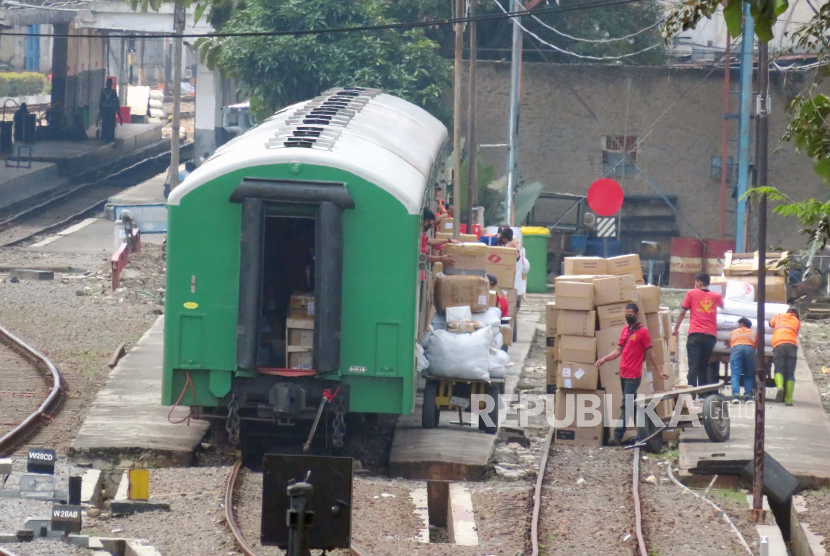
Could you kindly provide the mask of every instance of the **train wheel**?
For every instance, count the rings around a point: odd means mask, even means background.
[[[427,429],[436,428],[440,417],[440,413],[436,405],[436,401],[438,390],[438,382],[434,380],[427,380],[424,389],[424,396],[422,416],[422,428]]]
[[[499,387],[495,384],[489,384],[485,390],[485,394],[491,397],[494,401],[493,407],[488,413],[479,415],[478,424],[479,429],[489,434],[496,434],[498,431],[499,405]],[[485,424],[484,415],[488,416],[491,423],[493,423],[493,426],[489,426]]]
[[[705,398],[703,406],[703,420],[704,428],[710,440],[714,442],[724,442],[730,438],[729,405],[719,393],[714,393]]]

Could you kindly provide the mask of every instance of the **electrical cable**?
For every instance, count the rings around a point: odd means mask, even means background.
[[[599,56],[583,55],[564,49],[546,41],[533,32],[529,30],[520,23],[517,25],[526,33],[531,36],[544,45],[558,52],[578,58],[583,59],[598,61],[619,60],[635,56],[659,47],[664,45],[662,41],[635,52],[630,53],[617,56]],[[492,0],[505,14],[509,14],[498,0]]]
[[[530,11],[525,10],[517,12],[484,14],[473,17],[459,17],[395,23],[314,29],[234,32],[192,33],[125,33],[109,34],[100,38],[211,38],[300,36],[402,29],[406,29],[453,25],[461,23],[508,19],[531,15]],[[560,6],[538,9],[535,13],[541,14],[579,11],[641,2],[643,0],[604,0],[566,6]],[[91,36],[65,33],[40,33],[0,32],[0,36],[63,38],[80,38],[89,39]]]
[[[604,44],[615,42],[624,41],[639,35],[659,25],[667,20],[667,17],[663,17],[651,25],[628,35],[621,37],[598,39],[589,39],[573,36],[558,30],[544,21],[533,13],[531,17],[541,25],[544,27],[561,36],[568,39],[580,42]]]
[[[193,404],[195,407],[196,403],[195,388],[190,375],[189,371],[186,371],[186,381],[180,396],[171,408],[167,417],[169,423],[176,425],[183,423],[187,421],[189,426],[191,416],[189,410],[186,417],[182,418],[181,420],[173,421],[171,418],[174,411],[178,407],[186,393],[189,385],[191,390],[193,399]]]

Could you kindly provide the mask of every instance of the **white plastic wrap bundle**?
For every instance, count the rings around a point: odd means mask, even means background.
[[[752,324],[752,328],[757,331],[758,323],[756,318],[758,305],[755,301],[755,287],[747,283],[731,280],[726,283],[724,295],[724,308],[717,313],[717,342],[714,349],[714,353],[730,353],[728,342],[732,331],[738,328],[738,319],[747,318]],[[772,349],[771,344],[772,336],[768,321],[776,314],[786,313],[789,305],[780,303],[765,303],[764,309],[765,313],[765,355],[772,355]]]
[[[508,354],[500,349],[490,349],[489,368],[489,374],[491,378],[505,378],[508,368],[513,365]]]
[[[480,380],[489,381],[490,349],[494,334],[489,326],[472,333],[456,334],[441,330],[434,331],[430,336],[426,356],[429,363],[429,374],[433,376],[471,380]]]

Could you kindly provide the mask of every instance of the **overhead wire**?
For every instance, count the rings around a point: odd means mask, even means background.
[[[615,56],[596,56],[579,54],[550,43],[546,41],[533,32],[528,29],[520,23],[517,25],[526,33],[531,36],[544,45],[558,52],[581,59],[597,61],[604,61],[619,60],[636,56],[664,45],[661,41],[645,48],[634,52]],[[492,0],[505,14],[517,12],[508,12],[498,0]]]
[[[453,25],[461,23],[508,19],[531,15],[529,10],[513,12],[483,14],[472,17],[456,17],[406,22],[398,22],[374,25],[366,25],[312,29],[232,32],[188,33],[114,33],[106,35],[107,38],[212,38],[298,36],[404,29],[409,29]],[[603,0],[565,6],[558,6],[538,9],[534,13],[541,14],[570,12],[637,3],[643,0]],[[89,39],[89,35],[81,35],[66,33],[40,33],[10,32],[2,31],[0,36],[68,38],[80,38]]]
[[[667,17],[663,17],[654,23],[646,27],[635,32],[622,37],[607,38],[599,39],[591,39],[573,36],[558,30],[544,21],[536,15],[532,13],[531,18],[538,22],[542,26],[563,37],[574,41],[581,42],[599,44],[604,44],[628,40],[656,27],[667,20]]]

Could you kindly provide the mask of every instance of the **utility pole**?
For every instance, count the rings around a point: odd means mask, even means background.
[[[743,197],[747,190],[749,170],[750,116],[750,110],[752,86],[754,34],[754,21],[750,12],[750,4],[743,2],[743,32],[741,48],[740,93],[739,139],[738,156],[738,182],[736,222],[736,252],[746,252],[746,202]]]
[[[473,216],[473,208],[478,202],[477,196],[478,190],[477,161],[476,112],[477,77],[477,34],[475,17],[477,0],[470,0],[470,31],[469,42],[470,46],[469,63],[468,122],[467,140],[468,160],[467,207],[465,218],[469,227],[467,232],[472,234]]]
[[[138,85],[143,86],[144,84],[144,71],[145,49],[145,37],[141,37],[139,45],[139,66]]]
[[[460,21],[455,23],[455,54],[454,77],[453,148],[453,160],[454,164],[453,177],[453,204],[457,205],[453,213],[453,237],[457,240],[460,234],[459,225],[459,213],[461,209],[458,205],[460,198],[461,138],[461,106],[463,35],[463,25]],[[455,17],[459,19],[464,16],[464,0],[455,0]]]
[[[172,120],[171,149],[170,174],[170,188],[171,192],[179,183],[179,174],[180,113],[182,62],[183,35],[185,24],[185,8],[176,4],[174,11],[174,28],[176,36],[174,40],[174,64],[172,80],[173,111]]]
[[[756,291],[758,331],[757,329],[755,403],[754,470],[753,491],[753,511],[756,521],[760,520],[762,512],[765,430],[765,390],[766,382],[765,347],[765,323],[766,241],[767,200],[766,195],[761,195],[758,204],[758,278]],[[758,94],[756,125],[758,187],[767,187],[768,123],[768,96],[769,74],[768,43],[759,41]]]
[[[731,46],[730,37],[727,33],[726,51],[724,59],[723,111],[722,128],[722,147],[721,170],[720,214],[719,223],[719,239],[723,239],[725,235],[726,190],[727,182],[728,139],[729,131],[729,127],[730,97],[731,93],[730,86],[730,54]]]
[[[516,183],[517,156],[518,146],[519,90],[522,48],[522,33],[519,15],[512,18],[513,28],[510,92],[509,105],[508,142],[508,154],[506,200],[505,204],[507,225],[514,226],[514,198]],[[512,0],[511,11],[518,14],[523,8],[519,0]]]

